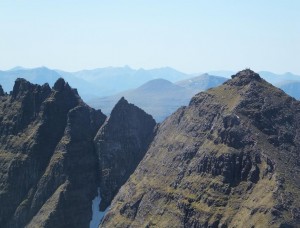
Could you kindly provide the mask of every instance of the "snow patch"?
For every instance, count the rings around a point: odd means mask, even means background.
[[[100,188],[98,188],[98,195],[93,199],[92,204],[92,219],[89,226],[91,228],[98,228],[103,218],[107,211],[108,211],[109,207],[106,208],[105,211],[101,211],[99,210],[99,206],[101,201],[100,192]]]

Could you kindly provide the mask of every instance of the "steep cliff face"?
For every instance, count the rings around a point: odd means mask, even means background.
[[[3,89],[1,85],[0,86],[0,96],[4,96],[5,94]]]
[[[107,207],[121,186],[125,183],[145,154],[154,135],[154,129],[156,124],[153,118],[142,110],[132,104],[130,104],[123,98],[121,98],[112,111],[110,116],[100,129],[94,140],[96,146],[96,150],[99,158],[99,164],[101,180],[100,181],[100,188],[102,201],[100,207],[102,211]]]
[[[98,170],[97,156],[93,146],[93,139],[106,117],[100,112],[90,108],[83,103],[75,90],[71,89],[63,79],[59,79],[52,89],[46,84],[42,86],[34,85],[22,79],[18,79],[10,95],[0,94],[0,227],[87,227],[92,216],[91,203],[97,192]]]
[[[288,96],[283,92],[261,79],[259,75],[250,70],[244,70],[233,76],[232,80],[228,81],[221,86],[196,95],[191,101],[188,107],[181,108],[162,123],[148,151],[136,170],[112,201],[111,208],[102,222],[102,227],[297,227],[300,223],[300,102]]]

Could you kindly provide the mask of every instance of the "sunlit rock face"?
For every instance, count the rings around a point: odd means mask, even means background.
[[[102,227],[298,227],[300,222],[300,102],[287,95],[281,90],[276,88],[262,79],[253,71],[247,69],[235,75],[221,86],[198,94],[194,96],[187,107],[182,107],[164,121],[158,128],[156,135],[145,156],[129,179],[122,187],[112,202],[109,210],[102,222]]]

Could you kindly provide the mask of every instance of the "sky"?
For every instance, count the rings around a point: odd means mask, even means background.
[[[254,70],[268,70],[277,73],[292,72],[300,75],[300,0],[294,0],[79,0],[0,0],[0,69],[5,70],[16,66],[31,67],[46,66],[50,68],[72,71],[102,67],[128,65],[134,68],[155,68],[168,66],[187,73],[195,73],[216,70],[230,70],[237,71],[248,67]]]

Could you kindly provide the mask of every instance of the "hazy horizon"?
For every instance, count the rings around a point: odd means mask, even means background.
[[[5,0],[0,2],[0,28],[2,32],[0,39],[0,69],[6,70],[18,66],[33,68],[40,66],[46,66],[51,69],[60,69],[72,72],[84,69],[91,69],[111,66],[115,67],[128,65],[134,69],[142,68],[146,69],[159,68],[167,66],[186,73],[197,73],[222,70],[237,71],[248,67],[256,71],[261,71],[265,70],[280,74],[290,72],[300,75],[300,23],[300,2],[295,0],[284,2],[279,0],[253,1],[198,1],[194,0],[188,1],[171,0],[161,1],[155,0],[148,2],[135,0],[114,2],[103,0],[72,1],[68,0],[57,1],[17,0]]]
[[[157,69],[170,68],[177,71],[188,75],[192,75],[196,76],[197,74],[201,74],[217,72],[224,73],[228,72],[233,72],[233,73],[241,71],[247,68],[235,70],[227,69],[216,69],[208,70],[200,72],[187,72],[168,66],[160,66],[152,68],[137,67],[137,68],[131,66],[127,64],[126,65],[120,66],[110,66],[96,67],[79,69],[74,71],[70,71],[63,69],[53,68],[46,66],[43,65],[39,66],[28,67],[20,66],[15,66],[11,68],[4,69],[0,69],[0,71],[6,71],[15,70],[15,68],[21,68],[19,69],[29,70],[33,69],[42,68],[44,67],[50,70],[59,71],[63,71],[69,73],[74,73],[82,71],[90,71],[99,69],[112,68],[123,68],[128,67],[133,70],[147,70],[145,71]],[[295,75],[300,76],[300,74],[298,74],[294,72],[288,71],[284,72],[280,72],[272,71],[267,69],[264,69],[260,70],[254,70],[257,72],[268,72],[273,73],[279,75],[289,74],[290,73]],[[252,68],[249,69],[253,70]]]

